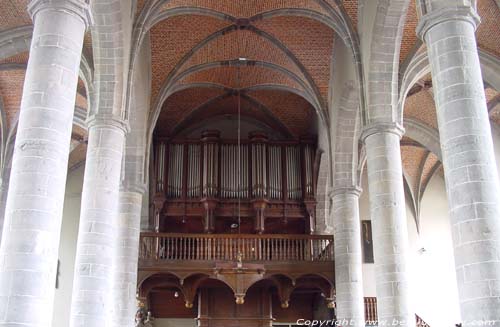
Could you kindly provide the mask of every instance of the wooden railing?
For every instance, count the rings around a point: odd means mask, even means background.
[[[374,323],[376,322],[378,318],[377,311],[377,301],[376,297],[366,297],[364,298],[365,308],[365,319],[367,322]]]
[[[221,234],[174,234],[152,233],[141,233],[140,248],[140,259],[144,260],[211,261],[236,261],[240,256],[242,261],[290,261],[294,262],[301,261],[334,261],[333,236],[307,235],[293,235]]]
[[[378,322],[377,305],[377,298],[375,297],[366,297],[364,298],[365,310],[365,315],[366,325],[369,326],[376,326],[378,325],[377,320]],[[416,322],[416,327],[429,327],[429,326],[420,316],[416,315],[415,314]]]

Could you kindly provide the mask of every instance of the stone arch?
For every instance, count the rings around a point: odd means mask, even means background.
[[[134,34],[132,38],[133,42],[130,65],[130,79],[135,71],[134,67],[137,51],[145,36],[151,27],[158,22],[163,19],[177,15],[194,14],[210,15],[214,17],[232,22],[236,22],[235,18],[229,15],[212,10],[194,7],[184,7],[171,9],[161,12],[160,7],[164,4],[169,2],[169,0],[161,1],[148,3],[141,12],[135,24]],[[318,17],[316,12],[311,10],[303,9],[296,11],[287,9],[273,11],[267,14],[268,16],[283,15],[291,16],[296,15],[314,19],[332,28],[337,27],[337,32],[352,51],[357,70],[358,70],[359,83],[362,89],[361,78],[362,75],[361,70],[359,52],[360,54],[356,33],[354,32],[346,13],[342,11],[339,15],[329,4],[316,0],[316,2],[328,12],[330,16]],[[262,19],[267,15],[264,13],[260,15],[256,15],[253,19]],[[156,18],[161,15],[161,19]]]
[[[356,172],[358,165],[359,137],[361,126],[360,126],[358,90],[354,81],[348,81],[343,85],[338,111],[336,115],[337,124],[335,140],[334,167],[334,188],[350,188],[360,185]]]
[[[272,63],[260,61],[250,60],[241,61],[239,60],[227,60],[223,61],[213,62],[197,65],[189,68],[181,72],[170,81],[169,81],[162,87],[157,100],[154,105],[154,112],[166,99],[166,94],[171,86],[175,85],[184,78],[192,74],[213,68],[227,66],[235,67],[250,66],[259,66],[274,72],[277,72],[289,78],[302,88],[297,90],[305,92],[305,99],[313,105],[319,116],[324,118],[323,107],[319,99],[314,93],[314,92],[299,76],[287,69],[281,66]],[[292,86],[284,85],[289,88],[293,88]]]
[[[441,160],[441,151],[439,139],[439,135],[438,131],[415,119],[410,118],[406,118],[403,122],[405,129],[405,135],[421,144],[428,150],[433,153]]]
[[[214,67],[248,65],[261,65],[269,69],[281,72],[297,81],[303,88],[307,87],[301,79],[296,75],[282,67],[274,64],[263,62],[248,60],[242,62],[238,60],[231,60],[229,61],[213,62],[192,67],[187,70],[182,72],[176,76],[176,80],[172,81],[172,85],[167,85],[163,88],[158,98],[153,105],[152,113],[149,120],[149,124],[148,147],[152,141],[153,129],[160,114],[162,105],[166,99],[172,95],[178,86],[179,85],[175,83],[183,77],[198,71],[202,71],[208,68]],[[317,103],[311,103],[311,100],[306,97],[298,91],[294,89],[293,93],[301,96],[312,105],[319,117],[322,117],[322,113],[321,106]],[[325,117],[322,120],[326,128],[329,129],[328,125],[325,123]],[[290,87],[283,86],[284,89],[290,90]]]
[[[337,32],[337,34],[346,42],[346,45],[352,48],[353,52],[360,53],[356,51],[357,47],[357,42],[353,42],[355,33],[351,25],[347,23],[350,20],[345,18],[345,13],[338,14],[330,5],[318,0],[314,0],[326,9],[329,16],[310,9],[289,8],[285,9],[276,9],[258,14],[249,19],[254,21],[260,19],[268,18],[280,15],[283,16],[299,16],[314,19],[328,26]],[[236,18],[230,15],[211,9],[196,7],[184,7],[162,10],[160,8],[163,4],[167,3],[171,0],[159,0],[161,1],[152,2],[144,7],[139,16],[136,23],[136,30],[133,38],[136,42],[135,47],[141,43],[144,36],[153,25],[164,19],[179,15],[194,14],[208,15],[214,17],[232,22],[237,22]]]
[[[398,105],[397,119],[401,124],[404,119],[404,107],[407,95],[412,87],[421,79],[426,75],[430,73],[430,66],[427,53],[425,50],[424,52],[416,53],[409,63],[401,73],[402,79],[401,77]],[[500,77],[497,72],[500,71],[500,59],[479,49],[479,56],[484,82],[491,86],[493,88],[500,91]]]
[[[319,99],[321,98],[320,93],[312,77],[303,65],[293,53],[280,41],[271,35],[263,31],[252,25],[245,26],[245,30],[249,31],[265,39],[278,48],[293,65],[297,67],[300,72],[304,77],[306,84],[310,87],[312,95],[311,96],[312,101],[320,103]],[[174,68],[170,74],[166,79],[166,85],[179,71],[197,52],[199,50],[221,36],[237,31],[241,28],[234,24],[215,32],[200,42],[189,52],[184,56]]]
[[[107,12],[103,12],[104,5],[109,6],[109,0],[92,0],[90,4],[94,22],[91,30],[94,56],[93,56],[95,71],[94,81],[96,97],[92,99],[95,103],[89,112],[89,116],[100,114],[111,115],[120,118],[125,118],[125,98],[123,94],[127,89],[127,80],[124,73],[127,69],[126,65],[126,46],[125,41],[127,32],[123,17],[131,17],[131,13],[132,9],[128,1],[114,1],[113,11]],[[109,35],[113,35],[110,39]]]
[[[148,133],[148,122],[150,106],[151,74],[149,67],[150,47],[146,45],[141,48],[142,57],[138,64],[139,72],[134,75],[134,79],[129,87],[131,91],[131,97],[129,97],[128,102],[134,110],[127,111],[126,118],[130,127],[130,132],[126,134],[123,158],[121,181],[122,187],[127,190],[137,191],[145,196],[149,178],[149,149],[147,141]]]
[[[242,92],[241,97],[248,101],[256,108],[260,111],[271,120],[282,134],[291,139],[292,135],[290,130],[280,121],[273,115],[271,110],[265,105],[258,100],[249,95],[245,94],[245,88],[239,92]],[[173,130],[172,135],[177,135],[183,128],[187,127],[194,116],[195,118],[198,113],[211,104],[216,101],[224,98],[233,94],[237,91],[231,89],[223,94],[208,100],[193,110],[186,118],[181,121],[175,126]]]
[[[396,122],[397,112],[397,100],[398,88],[399,58],[401,43],[407,10],[409,6],[410,0],[383,0],[378,1],[376,14],[373,29],[374,33],[371,41],[370,50],[370,57],[368,65],[368,83],[366,87],[367,97],[369,100],[368,106],[363,115],[363,120],[365,124],[370,124],[379,122],[388,123]]]
[[[331,205],[329,197],[330,187],[328,180],[329,180],[330,164],[329,159],[327,153],[322,153],[319,165],[317,181],[317,185],[316,198],[317,202],[316,211],[316,227],[315,231],[320,234],[333,234],[333,228],[332,224],[330,220],[330,211]]]

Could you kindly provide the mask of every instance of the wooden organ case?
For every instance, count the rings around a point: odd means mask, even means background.
[[[275,321],[292,321],[302,318],[313,318],[314,307],[323,307],[330,315],[334,301],[333,236],[314,235],[316,202],[315,195],[319,157],[313,137],[304,137],[297,141],[273,141],[262,132],[251,132],[245,140],[222,139],[218,130],[203,131],[199,140],[179,140],[155,139],[152,166],[152,209],[151,220],[155,231],[141,233],[139,260],[139,296],[158,317],[195,318],[199,327],[271,327]]]
[[[250,133],[248,140],[243,140],[239,146],[236,140],[222,140],[218,131],[205,131],[199,140],[172,141],[161,139],[155,141],[153,166],[155,187],[153,201],[155,230],[163,232],[226,233],[231,232],[230,226],[236,224],[235,217],[242,217],[240,231],[246,233],[270,233],[313,234],[315,226],[315,196],[317,169],[319,160],[313,138],[304,138],[296,142],[284,142],[270,141],[264,133]]]

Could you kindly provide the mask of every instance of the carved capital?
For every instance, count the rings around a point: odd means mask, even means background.
[[[366,138],[374,134],[385,133],[392,133],[398,135],[400,139],[405,133],[404,128],[399,124],[395,122],[391,122],[387,123],[373,123],[366,126],[365,127],[360,137],[364,144],[366,142]]]
[[[146,184],[141,182],[131,181],[126,180],[128,181],[123,181],[121,185],[120,186],[120,191],[122,192],[126,192],[137,193],[141,195],[143,195],[147,193],[148,189]]]
[[[115,115],[100,114],[96,114],[89,117],[86,122],[87,126],[89,130],[95,127],[108,127],[106,128],[112,127],[117,128],[123,130],[124,134],[129,133],[130,127],[127,121],[122,118]]]
[[[338,187],[331,191],[329,194],[330,199],[333,199],[335,196],[340,195],[348,194],[349,195],[353,195],[358,197],[360,196],[362,192],[362,188],[357,186],[353,186],[349,187]]]
[[[35,22],[36,14],[44,10],[49,10],[60,11],[65,12],[69,14],[75,15],[81,18],[87,29],[92,23],[92,17],[89,4],[87,1],[83,0],[31,0],[28,6],[27,10],[31,17]]]
[[[425,41],[425,36],[428,31],[434,26],[444,22],[452,20],[453,21],[462,20],[471,23],[475,30],[480,23],[480,18],[475,9],[470,6],[461,6],[457,7],[446,7],[437,9],[430,12],[424,15],[420,20],[418,26],[417,24],[416,32],[419,38]]]

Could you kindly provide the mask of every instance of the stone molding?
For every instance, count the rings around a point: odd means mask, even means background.
[[[98,126],[103,127],[113,127],[122,129],[126,135],[130,131],[130,127],[128,122],[122,118],[115,115],[106,115],[99,114],[90,116],[86,121],[87,129],[89,130],[94,127]]]
[[[375,123],[365,126],[361,134],[360,138],[365,144],[366,138],[374,134],[383,133],[392,133],[398,135],[400,139],[405,133],[405,129],[398,123],[394,122],[388,123]]]
[[[27,11],[34,22],[38,12],[45,10],[49,10],[60,11],[68,13],[74,15],[78,16],[82,19],[87,29],[92,23],[92,17],[89,2],[82,0],[32,0],[28,5]]]
[[[469,6],[459,6],[457,7],[447,7],[438,9],[430,12],[424,15],[420,20],[417,26],[416,31],[417,36],[424,41],[425,35],[432,27],[441,23],[452,20],[460,20],[468,22],[472,24],[475,30],[481,21],[480,18],[475,9]]]
[[[144,183],[140,183],[127,181],[122,181],[120,188],[120,192],[123,193],[134,193],[139,194],[143,196],[147,193],[148,189],[146,185]]]
[[[353,187],[340,187],[336,188],[330,192],[329,193],[328,195],[330,199],[332,199],[337,196],[340,195],[353,195],[359,197],[363,191],[361,187],[355,186],[351,186]]]

